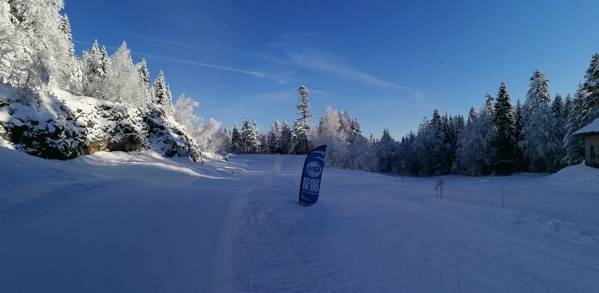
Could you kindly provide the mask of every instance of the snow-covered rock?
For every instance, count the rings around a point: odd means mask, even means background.
[[[40,157],[52,159],[70,159],[81,155],[94,153],[100,151],[124,151],[128,152],[152,149],[167,157],[178,156],[189,157],[196,161],[201,159],[200,151],[195,142],[174,119],[160,108],[148,109],[137,108],[89,97],[75,96],[58,89],[50,90],[48,94],[43,92],[22,94],[10,87],[0,85],[0,137],[17,149]]]

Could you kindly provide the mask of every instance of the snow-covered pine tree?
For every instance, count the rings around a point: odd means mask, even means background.
[[[64,33],[67,39],[68,43],[69,51],[72,57],[75,57],[75,51],[74,47],[72,34],[72,30],[69,18],[66,14],[65,14],[61,16],[60,23],[60,27],[59,25],[60,30]]]
[[[72,53],[72,43],[67,35],[61,30],[63,19],[60,13],[64,7],[64,2],[60,0],[12,0],[3,2],[4,9],[9,8],[10,25],[4,22],[0,35],[11,37],[6,47],[10,52],[4,52],[0,64],[0,73],[3,79],[12,85],[23,88],[39,88],[48,84],[75,92],[80,90],[81,80],[76,67],[77,63]]]
[[[496,130],[495,139],[493,140],[493,144],[495,151],[495,173],[502,175],[508,175],[513,173],[515,169],[516,150],[514,145],[515,141],[514,132],[514,123],[513,112],[509,94],[506,85],[502,82],[500,86],[495,106],[495,113],[494,125]]]
[[[259,153],[266,154],[270,153],[269,152],[268,141],[268,134],[266,134],[258,133],[259,137],[260,145],[260,149]]]
[[[571,96],[568,94],[565,99],[562,113],[562,120],[565,122],[564,127],[566,130],[567,132],[567,121],[570,114],[573,106]]]
[[[519,99],[514,110],[514,132],[516,151],[516,161],[515,165],[516,171],[524,171],[528,170],[528,163],[524,157],[523,152],[521,147],[523,138],[523,109]]]
[[[583,101],[585,94],[584,94],[582,85],[580,85],[572,102],[572,106],[567,119],[566,134],[563,143],[566,154],[564,158],[564,164],[569,165],[577,164],[583,161],[584,154],[584,150],[582,137],[572,134],[582,127],[584,118],[584,105]]]
[[[388,129],[384,129],[382,135],[380,139],[376,145],[376,156],[378,161],[377,166],[377,170],[380,172],[390,172],[397,171],[396,153],[396,143],[391,136]]]
[[[458,140],[465,127],[465,121],[463,116],[459,115],[455,116],[450,116],[448,122],[447,128],[445,131],[445,136],[448,149],[447,150],[449,158],[448,160],[447,173],[455,173],[457,170],[457,158]]]
[[[223,151],[226,153],[232,152],[232,145],[231,143],[232,139],[232,135],[231,131],[227,128],[225,127],[223,130]]]
[[[273,124],[269,133],[268,134],[268,140],[267,144],[268,148],[268,152],[272,154],[276,154],[281,153],[281,145],[280,147],[281,141],[281,125],[280,123],[277,119]]]
[[[281,154],[288,154],[291,152],[292,136],[293,136],[291,128],[287,122],[283,122],[281,129],[280,148],[280,150],[279,150]]]
[[[106,85],[108,74],[110,70],[110,60],[105,47],[101,47],[96,39],[91,47],[90,51],[83,51],[81,64],[83,77],[83,94],[89,96],[99,98],[106,98],[106,93],[103,91]]]
[[[551,99],[548,86],[548,81],[544,74],[538,70],[535,71],[530,79],[531,82],[523,108],[523,123],[521,147],[525,158],[529,163],[530,170],[537,172],[547,171],[547,161],[552,151],[550,135],[549,130],[551,126],[550,115],[550,105]]]
[[[151,78],[150,73],[148,68],[146,59],[144,57],[141,62],[138,65],[138,70],[141,77],[142,82],[149,87],[151,84]]]
[[[232,130],[231,135],[231,151],[238,154],[243,153],[243,143],[241,134],[237,126],[238,125],[235,125]]]
[[[444,169],[447,163],[447,154],[445,142],[445,137],[443,117],[442,117],[436,108],[433,112],[432,118],[429,125],[429,129],[427,133],[429,135],[428,139],[429,139],[428,143],[430,144],[430,152],[427,154],[431,156],[430,157],[431,170],[424,175],[441,175],[446,174]]]
[[[246,117],[241,129],[241,138],[243,150],[242,151],[249,154],[259,153],[261,149],[261,144],[259,134],[256,125],[256,121],[251,121]]]
[[[580,126],[590,123],[597,118],[599,118],[599,53],[593,55],[591,62],[587,70],[585,75],[585,79],[583,83],[581,92],[582,96],[582,125]]]
[[[563,167],[562,159],[565,155],[565,150],[562,142],[566,132],[566,126],[567,122],[564,118],[564,104],[561,95],[556,95],[551,105],[550,126],[549,132],[550,136],[549,147],[551,151],[550,155],[548,158],[548,170],[553,172],[557,171]]]
[[[146,59],[144,58],[143,58],[140,63],[137,64],[138,71],[140,76],[140,79],[142,83],[142,87],[144,88],[146,97],[147,97],[150,102],[154,100],[153,96],[154,94],[152,88],[151,77],[147,63]]]
[[[403,137],[398,147],[398,150],[396,155],[399,162],[395,164],[394,169],[397,168],[397,171],[393,170],[399,174],[412,175],[419,175],[421,168],[421,163],[418,158],[419,158],[419,153],[420,151],[416,135],[412,131],[409,134]]]
[[[348,151],[348,129],[349,125],[344,114],[331,108],[327,108],[321,117],[317,131],[313,141],[318,145],[327,144],[327,154],[326,158],[328,165],[343,168],[347,167]]]
[[[465,126],[458,138],[458,143],[456,153],[456,172],[464,174],[469,174],[473,173],[471,169],[473,164],[471,151],[472,149],[472,141],[475,134],[475,128],[478,117],[478,115],[474,107],[471,107],[469,111],[468,118],[466,122]]]
[[[299,101],[297,107],[299,115],[293,126],[293,153],[298,154],[305,154],[309,152],[311,146],[310,139],[309,135],[310,135],[311,128],[309,123],[312,118],[309,101],[309,94],[308,90],[305,86],[301,86],[298,90],[299,96]]]
[[[111,68],[108,73],[108,77],[103,90],[107,93],[107,98],[110,100],[119,102],[138,107],[146,107],[150,102],[147,96],[146,90],[141,79],[138,69],[133,63],[131,53],[124,41],[117,50],[110,58]],[[170,100],[170,106],[172,106],[172,100]]]
[[[154,91],[153,104],[168,108],[172,101],[172,94],[169,86],[166,80],[164,72],[160,71],[155,81],[153,87]]]

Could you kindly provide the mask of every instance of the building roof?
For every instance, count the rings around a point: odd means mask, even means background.
[[[591,123],[575,132],[573,133],[576,134],[585,134],[598,133],[599,135],[599,117],[592,122]]]

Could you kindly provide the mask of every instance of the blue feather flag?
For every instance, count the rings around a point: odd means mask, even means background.
[[[326,151],[326,145],[323,145],[316,148],[308,154],[304,164],[303,169],[300,186],[299,199],[299,204],[303,206],[310,206],[315,204],[318,200],[322,176],[324,168]]]

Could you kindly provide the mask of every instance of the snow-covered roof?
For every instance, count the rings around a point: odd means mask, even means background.
[[[592,122],[591,123],[575,132],[573,133],[576,134],[581,134],[598,133],[599,135],[599,117]]]

